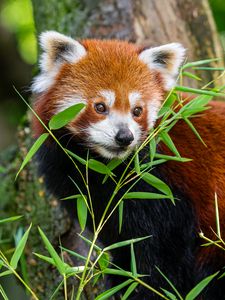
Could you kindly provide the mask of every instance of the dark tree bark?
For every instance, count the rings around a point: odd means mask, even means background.
[[[77,38],[111,38],[124,39],[146,45],[153,46],[176,41],[183,43],[188,50],[189,60],[197,60],[212,57],[222,57],[222,49],[207,0],[128,0],[67,0],[61,1],[51,0],[47,1],[43,0],[33,1],[34,17],[38,36],[44,30],[56,30]],[[60,207],[57,200],[47,194],[43,185],[43,179],[38,177],[35,162],[29,165],[21,174],[17,182],[13,185],[15,173],[31,144],[31,133],[29,127],[26,126],[18,132],[18,147],[0,159],[3,165],[8,166],[1,187],[1,195],[8,194],[6,203],[17,203],[17,213],[22,213],[25,217],[25,224],[32,222],[34,226],[29,241],[29,246],[27,250],[28,272],[32,287],[41,299],[48,299],[61,279],[57,273],[45,263],[39,262],[32,252],[44,253],[44,248],[35,226],[40,225],[48,237],[57,248],[60,236],[64,244],[72,249],[78,248],[82,251],[86,251],[85,247],[76,239],[76,230],[66,214]],[[87,288],[83,299],[93,299],[94,292]],[[204,78],[208,81],[213,79],[211,73],[207,73]],[[58,300],[64,299],[64,294],[56,296]],[[7,204],[2,208],[7,209]]]

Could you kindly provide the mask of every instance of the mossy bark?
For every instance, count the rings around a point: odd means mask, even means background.
[[[56,30],[74,37],[83,38],[89,37],[96,38],[112,38],[123,39],[151,46],[177,41],[183,43],[188,49],[190,59],[200,59],[222,56],[222,50],[208,4],[206,0],[193,1],[187,0],[131,0],[82,0],[66,0],[62,1],[50,0],[33,0],[34,17],[38,36],[44,30]],[[66,213],[59,205],[57,199],[46,193],[42,178],[37,175],[37,167],[35,161],[29,164],[21,173],[16,182],[14,181],[15,175],[25,155],[33,142],[31,137],[32,135],[29,126],[25,125],[18,133],[18,145],[1,155],[0,162],[5,168],[1,174],[0,193],[5,197],[1,204],[2,210],[9,211],[9,205],[14,214],[20,214],[24,215],[23,221],[25,226],[32,222],[33,226],[26,251],[29,280],[33,289],[40,299],[48,299],[61,279],[57,271],[35,257],[32,252],[44,253],[44,247],[37,230],[37,225],[42,228],[50,240],[57,248],[60,237],[64,244],[72,249],[79,248],[80,251],[86,251],[85,247],[76,237],[74,223],[70,221]],[[91,291],[90,287],[85,291],[83,299],[93,299],[94,293],[98,293],[103,287],[98,287]],[[213,79],[212,75],[208,73],[204,76],[208,80]],[[57,296],[58,300],[64,299],[63,292]],[[70,281],[70,286],[74,284],[76,290],[76,283]]]

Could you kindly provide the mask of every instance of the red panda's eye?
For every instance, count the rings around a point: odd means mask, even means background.
[[[107,113],[107,109],[105,104],[103,103],[96,103],[94,106],[97,113],[103,114]]]
[[[142,113],[143,110],[142,107],[135,107],[133,110],[133,114],[135,117],[139,117]]]

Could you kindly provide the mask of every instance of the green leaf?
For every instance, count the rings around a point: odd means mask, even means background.
[[[187,68],[191,68],[201,65],[205,64],[209,64],[209,63],[221,60],[220,58],[214,58],[210,59],[200,60],[198,61],[186,63],[187,64],[183,65],[181,69],[183,70]]]
[[[196,81],[201,81],[202,79],[201,78],[197,76],[192,73],[188,72],[183,72],[182,75],[190,78],[193,79],[198,80]]]
[[[49,135],[49,133],[43,133],[35,142],[27,154],[25,158],[22,163],[20,168],[16,175],[16,179],[17,178],[19,174],[23,169],[26,165],[28,163],[38,150],[48,137]]]
[[[180,155],[176,147],[168,133],[166,131],[162,131],[160,134],[160,137],[164,144],[178,157],[180,157]]]
[[[225,69],[221,67],[193,67],[193,69],[197,70],[201,70],[214,71],[224,71]]]
[[[53,265],[56,266],[55,261],[54,262],[53,258],[42,255],[34,252],[33,254],[44,261],[48,262],[48,263]]]
[[[77,198],[77,211],[79,223],[82,230],[82,232],[85,228],[87,219],[87,206],[85,200],[83,196],[81,196]]]
[[[197,130],[196,130],[194,126],[188,118],[184,118],[184,120],[188,125],[197,137],[203,144],[204,145],[207,147],[207,146],[204,141],[201,137]]]
[[[128,279],[128,280],[108,290],[99,295],[94,299],[97,300],[103,300],[108,299],[117,292],[126,286],[133,282],[133,280],[132,279]]]
[[[130,245],[132,243],[134,243],[142,241],[151,237],[150,235],[148,236],[147,236],[139,238],[127,240],[120,242],[118,242],[104,248],[104,251],[108,251],[111,250],[125,246]]]
[[[225,95],[224,93],[215,92],[207,90],[191,88],[182,86],[177,86],[176,85],[175,90],[178,91],[184,92],[197,94],[204,95],[214,96],[218,97],[219,96],[224,97]]]
[[[110,262],[110,257],[108,253],[106,252],[104,252],[101,256],[99,260],[98,259],[98,263],[99,265],[101,270],[104,271],[108,266]]]
[[[114,158],[116,159],[112,159],[107,165],[107,168],[110,169],[111,172],[113,170],[122,163],[122,160],[118,159]],[[109,177],[109,175],[106,175],[103,180],[102,183],[104,184],[107,180]]]
[[[75,118],[80,111],[85,107],[85,104],[81,103],[78,103],[64,110],[53,116],[49,122],[49,128],[52,130],[56,130],[62,128]]]
[[[177,297],[173,294],[165,289],[161,288],[162,291],[163,289],[163,291],[168,298],[172,300],[177,300]]]
[[[65,273],[65,268],[64,263],[59,256],[44,233],[41,229],[42,228],[38,227],[39,232],[44,243],[49,253],[53,259],[57,268],[61,275],[64,275]]]
[[[86,257],[81,255],[74,251],[68,249],[64,247],[60,247],[62,250],[67,252],[71,255],[78,258],[79,259],[86,261],[88,259]]]
[[[80,234],[78,234],[80,238],[86,242],[87,244],[92,245],[92,241],[88,239]],[[94,249],[100,251],[102,251],[102,249],[98,246],[95,244],[94,245]]]
[[[125,300],[128,299],[128,298],[137,287],[139,283],[135,282],[133,282],[128,288],[125,293],[124,295],[123,295],[121,300]]]
[[[136,259],[135,257],[134,246],[132,242],[130,246],[131,246],[131,271],[134,277],[137,277],[137,272]]]
[[[192,161],[192,159],[188,158],[173,156],[165,155],[156,153],[158,154],[155,155],[155,159],[156,158],[164,159],[169,161],[169,160],[181,162],[187,162]]]
[[[76,194],[74,195],[69,196],[67,197],[59,199],[64,201],[65,200],[72,200],[76,199],[80,197],[82,197],[82,195],[80,194]]]
[[[119,209],[118,207],[119,211],[119,233],[121,233],[123,220],[123,215],[124,201],[121,201],[119,205]]]
[[[103,272],[104,274],[115,275],[120,276],[131,277],[132,275],[132,273],[127,271],[118,269],[106,268],[106,270],[105,268]]]
[[[94,159],[89,159],[88,162],[88,168],[89,168],[99,173],[109,175],[111,174],[111,171],[105,164]]]
[[[28,237],[30,230],[32,226],[32,224],[31,223],[29,227],[26,231],[16,247],[16,248],[11,258],[10,262],[10,266],[14,269],[18,268],[17,267],[18,261],[19,261],[25,247]]]
[[[84,159],[80,157],[76,154],[67,149],[66,148],[66,152],[71,156],[81,163],[81,164],[86,165],[87,161],[86,163],[86,159],[85,161]]]
[[[145,173],[147,172],[143,173],[142,179],[146,182],[160,191],[169,197],[173,203],[174,205],[174,198],[171,190],[169,186],[164,182],[155,176],[149,173]]]
[[[14,216],[12,217],[11,217],[3,219],[0,220],[0,224],[10,222],[15,221],[23,217],[24,216]]]
[[[125,193],[124,199],[154,199],[152,200],[157,199],[162,199],[169,198],[171,197],[164,194],[160,194],[147,192],[131,192],[126,194]]]
[[[160,269],[156,266],[155,266],[158,271],[163,277],[172,288],[173,290],[176,294],[180,300],[183,300],[183,297],[181,295],[172,283]]]
[[[216,272],[216,273],[205,278],[200,282],[189,292],[185,298],[185,300],[192,300],[196,299],[196,298],[207,285],[217,276],[219,272]]]
[[[11,270],[7,270],[5,271],[0,273],[0,277],[2,277],[13,274],[13,271]]]
[[[171,108],[174,103],[177,99],[177,95],[175,93],[171,93],[173,94],[170,94],[169,98],[168,96],[167,98],[160,110],[158,114],[158,117],[161,117],[166,113],[172,110],[171,109]]]
[[[156,141],[154,137],[150,140],[149,146],[150,148],[150,159],[152,162],[154,158],[156,153]]]

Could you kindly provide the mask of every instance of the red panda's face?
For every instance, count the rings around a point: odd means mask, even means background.
[[[146,137],[149,131],[154,125],[165,92],[173,84],[176,73],[182,59],[184,50],[179,44],[172,44],[142,51],[136,46],[127,42],[86,40],[81,43],[54,32],[47,32],[42,35],[42,46],[45,50],[41,62],[42,73],[34,80],[33,90],[39,94],[35,109],[46,123],[51,116],[77,103],[85,103],[85,107],[74,121],[70,122],[67,126],[70,132],[80,139],[82,143],[102,156],[110,159],[114,157],[123,158],[130,154]]]

